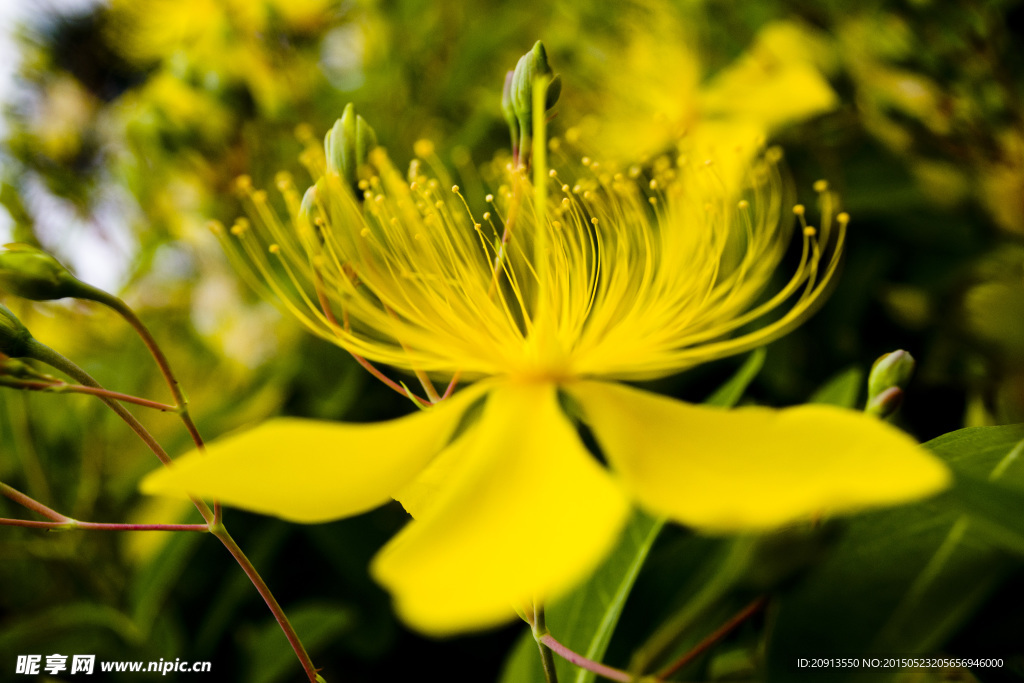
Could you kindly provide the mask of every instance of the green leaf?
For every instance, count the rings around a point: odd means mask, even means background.
[[[588,658],[599,661],[603,658],[628,596],[656,538],[665,521],[653,518],[640,511],[635,511],[615,548],[603,564],[586,583],[546,609],[546,626],[553,636],[572,650]],[[520,639],[507,663],[501,680],[506,683],[543,683],[545,679],[540,665],[538,648],[528,630]],[[763,365],[765,353],[763,348],[753,352],[735,374],[708,399],[706,403],[728,407],[735,404]],[[556,657],[556,665],[560,683],[589,683],[595,680],[594,674]]]
[[[299,680],[303,678],[301,666],[277,622],[271,619],[255,633],[249,634],[248,643],[249,659],[249,675],[244,678],[252,683],[274,683],[285,680]],[[286,607],[285,611],[307,651],[312,656],[319,650],[333,642],[357,625],[353,612],[347,605],[318,602],[304,605]],[[335,672],[335,678],[344,679],[344,672]],[[333,679],[328,671],[328,680]]]
[[[750,384],[763,367],[766,355],[765,347],[760,347],[752,352],[733,376],[704,401],[705,404],[726,407],[731,407],[737,404]]]
[[[966,620],[1008,573],[1022,562],[1005,548],[1020,549],[1021,522],[1014,520],[1011,510],[1024,491],[1024,464],[1018,457],[1024,449],[1024,426],[963,429],[925,444],[957,473],[957,486],[941,496],[913,505],[866,514],[849,521],[845,536],[831,555],[791,592],[777,600],[766,657],[768,681],[821,680],[822,671],[796,668],[798,658],[846,656],[851,657],[928,654],[935,651]],[[827,680],[889,680],[896,672],[832,670]]]
[[[53,642],[58,634],[86,630],[106,629],[116,634],[125,642],[137,647],[145,641],[145,636],[129,616],[111,606],[82,602],[61,605],[29,616],[7,620],[0,635],[0,651],[5,653],[24,652],[26,648],[36,647],[40,643]]]
[[[859,367],[853,366],[832,377],[811,396],[807,403],[832,405],[845,408],[854,408],[857,404],[864,381],[864,371]]]
[[[192,556],[202,542],[217,542],[206,534],[200,533],[175,533],[139,573],[131,588],[130,597],[131,613],[133,618],[143,632],[148,633],[164,608],[164,603],[170,593],[178,583]]]

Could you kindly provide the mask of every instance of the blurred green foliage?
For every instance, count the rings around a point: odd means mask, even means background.
[[[243,172],[265,187],[282,168],[300,174],[300,138],[326,132],[351,101],[398,163],[409,160],[414,142],[427,137],[473,198],[485,191],[474,167],[509,145],[500,103],[504,72],[540,37],[563,79],[563,102],[552,126],[562,131],[589,115],[630,112],[620,80],[636,35],[673,35],[694,73],[679,73],[679,111],[691,112],[695,86],[727,71],[773,21],[790,21],[807,41],[793,46],[823,73],[839,97],[836,109],[773,129],[801,195],[826,176],[853,217],[844,273],[826,306],[802,328],[772,345],[744,400],[780,405],[811,400],[860,406],[864,374],[880,354],[904,347],[918,360],[918,373],[906,389],[899,423],[951,463],[966,482],[941,499],[760,540],[737,561],[735,542],[667,528],[654,544],[607,649],[607,661],[627,668],[657,628],[676,623],[670,650],[682,654],[758,595],[769,594],[770,606],[678,674],[681,680],[823,680],[792,668],[796,657],[875,653],[1005,658],[1003,669],[945,672],[946,680],[1024,680],[1022,534],[1014,505],[1024,494],[1014,468],[977,489],[1024,441],[1020,427],[989,427],[1024,421],[1024,74],[1020,3],[1008,0],[685,2],[671,4],[672,27],[648,25],[656,2],[426,3],[409,0],[116,0],[74,15],[41,12],[20,28],[20,90],[4,112],[8,133],[0,148],[0,201],[12,218],[12,240],[40,245],[74,268],[121,289],[171,357],[203,434],[213,436],[277,413],[368,422],[408,411],[339,349],[305,335],[240,283],[205,224],[242,213],[231,184]],[[50,533],[0,526],[0,678],[10,675],[16,653],[95,653],[104,660],[212,659],[217,680],[286,681],[302,676],[284,639],[248,581],[213,539],[191,534]],[[352,520],[305,528],[229,510],[228,523],[282,602],[328,680],[497,680],[520,627],[436,643],[403,630],[366,572],[367,560],[406,520],[401,508],[392,505]],[[154,465],[141,443],[94,398],[0,391],[0,480],[71,516],[94,521],[198,522],[194,511],[138,496],[136,481]],[[86,303],[30,304],[5,296],[2,301],[42,340],[76,361],[113,390],[161,399],[167,392],[142,345],[113,314]],[[695,401],[710,393],[740,365],[732,359],[656,383],[658,390]],[[188,436],[171,415],[138,414],[172,455],[187,450]],[[527,638],[503,680],[527,681],[519,659],[537,651]],[[867,680],[940,680],[876,670]],[[0,517],[25,512],[0,499]]]

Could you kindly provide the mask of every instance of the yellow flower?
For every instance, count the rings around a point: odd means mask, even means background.
[[[834,198],[820,183],[821,227],[800,226],[800,258],[792,276],[774,293],[764,291],[792,242],[775,150],[759,155],[747,169],[742,197],[723,191],[714,166],[680,157],[622,171],[586,159],[577,178],[548,170],[542,106],[535,106],[532,181],[523,170],[506,167],[485,212],[474,215],[457,187],[449,187],[429,144],[404,179],[380,148],[368,152],[357,199],[345,180],[308,154],[316,183],[303,200],[286,176],[278,179],[291,218],[282,223],[265,194],[241,182],[255,226],[242,219],[232,230],[253,272],[312,330],[354,354],[438,381],[459,377],[474,383],[424,411],[388,422],[360,426],[282,418],[212,444],[206,457],[191,454],[144,480],[147,493],[192,494],[301,522],[317,522],[357,514],[397,498],[415,518],[375,557],[371,573],[392,592],[403,619],[425,632],[443,634],[496,624],[512,616],[514,606],[546,601],[581,580],[609,552],[632,504],[709,532],[759,531],[830,514],[895,503],[932,493],[947,484],[947,471],[898,430],[857,413],[821,406],[724,410],[681,403],[611,381],[657,377],[762,345],[793,327],[812,310],[835,273],[847,217],[832,218]],[[591,429],[609,466],[604,466],[586,449],[564,407],[568,402]],[[543,90],[535,88],[535,105],[542,105]]]
[[[806,26],[790,21],[772,21],[761,28],[746,51],[710,77],[677,9],[659,0],[639,0],[623,12],[621,47],[609,45],[595,89],[599,94],[580,105],[582,112],[596,112],[580,127],[583,138],[599,146],[604,154],[619,159],[633,159],[662,152],[684,134],[701,156],[733,150],[737,139],[767,138],[784,127],[835,109],[840,102],[820,69],[830,61],[827,43]],[[732,168],[718,170],[723,179],[732,180]],[[737,175],[741,175],[743,163],[734,163]]]

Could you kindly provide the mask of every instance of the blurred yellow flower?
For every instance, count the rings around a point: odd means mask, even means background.
[[[832,215],[834,199],[823,182],[818,187],[823,219],[818,230],[801,222],[800,254],[794,274],[774,294],[765,291],[791,241],[776,149],[758,155],[746,166],[742,195],[724,190],[714,164],[661,157],[649,168],[618,169],[584,158],[578,175],[548,169],[546,144],[534,142],[532,181],[524,170],[506,166],[484,213],[473,213],[458,187],[450,187],[428,143],[404,179],[380,148],[368,152],[357,198],[343,176],[325,170],[323,156],[306,155],[316,181],[303,200],[288,177],[278,177],[290,218],[282,223],[265,194],[240,181],[253,223],[241,219],[225,237],[259,279],[312,331],[367,359],[444,381],[456,376],[475,383],[420,413],[384,423],[357,426],[282,418],[212,444],[207,456],[188,455],[142,482],[147,493],[211,495],[226,503],[302,522],[318,522],[360,513],[397,497],[415,519],[376,556],[371,572],[393,594],[399,614],[420,630],[440,634],[493,625],[513,616],[513,606],[545,601],[571,587],[595,567],[613,545],[633,501],[657,514],[712,532],[764,530],[822,515],[904,501],[939,490],[947,482],[947,471],[898,430],[863,415],[828,407],[717,409],[686,404],[610,381],[657,377],[762,345],[796,325],[810,312],[835,274],[848,217]],[[605,467],[587,451],[565,409],[566,401],[582,415],[610,465]],[[544,141],[543,106],[536,106],[535,140]]]
[[[293,92],[306,90],[317,72],[315,62],[292,59],[287,62],[274,57],[274,36],[312,34],[325,27],[338,0],[112,0],[109,24],[110,42],[129,60],[142,64],[158,63],[176,77],[188,81],[193,74],[204,88],[215,89],[231,83],[244,83],[262,110],[271,115],[290,99]]]
[[[765,139],[780,128],[835,109],[839,101],[820,69],[829,60],[828,51],[812,31],[794,22],[781,21],[765,24],[745,53],[708,79],[701,59],[686,36],[677,14],[663,3],[653,0],[642,3],[621,24],[626,37],[623,47],[609,50],[606,70],[601,73],[597,89],[601,98],[585,106],[594,113],[585,137],[606,155],[618,159],[634,159],[665,152],[682,137],[697,156],[731,159],[737,140]],[[736,165],[736,177],[742,175],[742,165]]]

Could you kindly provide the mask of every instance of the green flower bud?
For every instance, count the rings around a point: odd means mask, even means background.
[[[354,188],[358,181],[360,168],[366,164],[368,155],[377,145],[376,133],[362,117],[355,114],[354,105],[350,103],[344,109],[342,117],[338,119],[332,129],[326,134],[324,143],[328,169],[342,176]]]
[[[534,81],[539,78],[545,79],[548,84],[548,91],[545,104],[549,110],[560,94],[561,82],[551,69],[545,49],[541,41],[537,41],[532,50],[521,57],[515,68],[510,86],[511,101],[518,121],[521,135],[528,136],[532,133],[532,110]]]
[[[317,202],[318,198],[318,190],[316,184],[308,188],[304,194],[301,203],[299,211],[299,215],[305,218],[312,223],[315,219],[319,211]]]
[[[502,102],[503,114],[510,127],[514,150],[518,145],[525,146],[532,135],[533,107],[533,88],[535,80],[542,79],[546,83],[545,104],[545,111],[552,109],[561,94],[561,78],[551,69],[545,49],[541,41],[537,41],[532,50],[520,58],[511,76],[506,76]]]
[[[51,375],[40,372],[28,364],[17,359],[0,356],[0,379],[5,378],[12,378],[16,380],[33,380],[51,382],[57,383],[61,380]]]
[[[879,357],[873,365],[868,380],[868,395],[866,411],[881,417],[888,417],[896,411],[902,402],[904,390],[911,380],[916,364],[911,354],[903,350],[898,350]]]
[[[0,252],[0,289],[7,292],[29,300],[40,301],[80,296],[85,285],[71,274],[59,261],[45,252],[27,244],[16,243],[5,245],[6,249]]]
[[[507,71],[502,96],[502,112],[510,131],[510,135],[513,149],[518,149],[519,139],[518,130],[519,132],[517,115],[512,100],[512,86],[514,71]]]
[[[870,397],[865,408],[865,412],[884,419],[893,415],[899,408],[902,404],[904,396],[904,391],[898,387],[890,387],[876,395]]]
[[[898,350],[879,357],[872,366],[868,381],[868,396],[874,396],[891,387],[898,387],[905,390],[915,370],[916,364],[911,354],[903,350]]]
[[[15,358],[28,355],[29,345],[33,338],[30,332],[8,308],[0,303],[0,353]]]

